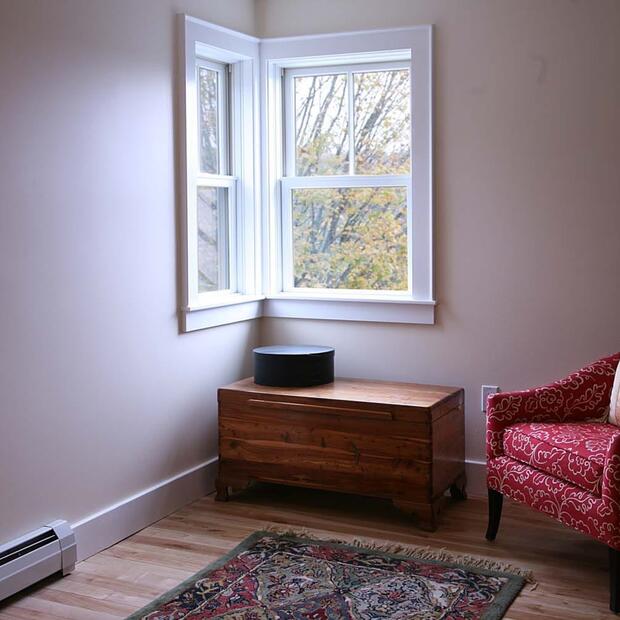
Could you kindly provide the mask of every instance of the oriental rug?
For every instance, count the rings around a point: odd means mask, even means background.
[[[492,565],[491,561],[467,557],[462,564],[431,559],[443,555],[427,548],[399,547],[400,553],[389,553],[386,545],[334,542],[261,530],[250,536],[228,554],[131,616],[128,620],[200,620],[210,618],[229,620],[495,620],[502,617],[527,580],[523,575],[480,567]]]

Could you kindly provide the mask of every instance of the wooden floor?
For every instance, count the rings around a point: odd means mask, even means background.
[[[52,580],[0,604],[0,620],[32,619],[99,620],[125,617],[228,551],[252,532],[270,523],[308,528],[320,535],[347,539],[362,536],[414,544],[429,544],[454,551],[504,559],[533,570],[539,585],[534,589],[527,586],[504,618],[519,620],[537,619],[578,620],[616,617],[608,611],[607,548],[523,507],[505,501],[504,515],[497,542],[485,542],[486,502],[477,498],[451,504],[445,509],[439,530],[431,535],[414,529],[408,519],[385,501],[322,492],[263,486],[249,491],[227,503],[214,502],[213,495],[200,500],[114,546],[79,564],[70,576]]]

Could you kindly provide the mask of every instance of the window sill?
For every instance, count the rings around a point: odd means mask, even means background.
[[[436,301],[420,301],[383,295],[369,298],[358,298],[346,296],[326,296],[294,293],[290,294],[283,293],[268,297],[247,295],[233,295],[216,299],[211,303],[189,308],[182,313],[182,332],[189,332],[264,317],[393,323],[434,325]]]
[[[430,325],[434,324],[435,301],[420,301],[387,296],[379,296],[375,298],[333,297],[295,294],[282,294],[271,296],[264,301],[262,316],[268,317],[295,318],[392,323],[421,324]]]
[[[217,298],[211,303],[187,308],[182,314],[182,331],[187,332],[254,319],[262,316],[263,302],[264,296],[242,295],[229,295],[231,296]]]

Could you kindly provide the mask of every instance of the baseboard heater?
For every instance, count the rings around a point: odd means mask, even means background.
[[[76,559],[76,547],[74,531],[66,521],[59,520],[6,543],[0,546],[0,601],[33,584],[55,573],[60,572],[65,575],[74,570]]]

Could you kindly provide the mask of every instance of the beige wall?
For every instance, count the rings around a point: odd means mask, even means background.
[[[177,326],[173,104],[175,13],[183,12],[251,33],[254,28],[254,6],[251,0],[0,0],[0,380],[0,542],[59,517],[74,521],[216,455],[215,387],[249,373],[248,351],[259,337],[255,321],[179,336]]]
[[[467,451],[470,459],[484,458],[484,419],[479,409],[481,383],[497,384],[506,389],[522,388],[550,380],[594,358],[620,349],[620,4],[615,0],[348,0],[258,0],[260,36],[279,36],[433,23],[435,27],[436,269],[437,325],[429,327],[271,319],[263,320],[262,339],[265,343],[308,342],[336,345],[337,372],[342,375],[424,381],[465,386],[467,395]]]
[[[612,1],[509,0],[259,0],[257,15],[250,0],[0,0],[0,448],[0,542],[58,516],[74,521],[216,455],[215,387],[250,372],[249,349],[257,342],[324,342],[336,345],[339,374],[404,379],[465,385],[468,395],[468,454],[474,459],[483,457],[483,419],[478,409],[480,383],[489,382],[511,389],[550,379],[594,357],[620,348],[619,306],[620,142],[620,3]],[[183,12],[251,33],[281,35],[431,23],[436,24],[436,191],[438,324],[432,327],[281,320],[249,322],[178,336],[176,306],[173,86],[174,13]]]

